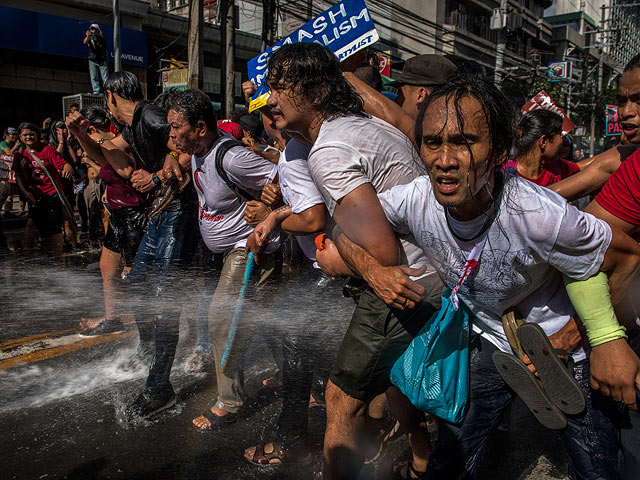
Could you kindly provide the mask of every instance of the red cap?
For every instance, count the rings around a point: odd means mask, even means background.
[[[218,120],[217,123],[218,128],[231,135],[237,140],[241,140],[244,135],[242,127],[237,123],[230,120]]]

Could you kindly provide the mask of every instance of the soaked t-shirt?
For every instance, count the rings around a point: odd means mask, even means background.
[[[448,224],[444,208],[436,201],[429,176],[423,176],[408,184],[394,188],[378,195],[385,212],[395,231],[413,234],[447,286],[453,288],[462,274],[462,270],[471,250],[478,241],[486,235],[486,240],[477,266],[459,289],[459,297],[468,305],[475,316],[473,328],[501,350],[507,352],[511,351],[501,323],[502,313],[515,306],[528,322],[538,323],[549,336],[560,330],[575,312],[562,281],[562,273],[577,280],[584,280],[598,273],[611,240],[611,229],[605,222],[575,208],[554,192],[515,176],[507,177],[497,217],[479,238],[464,241],[453,235]],[[580,350],[573,356],[577,360],[584,359],[584,352]]]
[[[167,145],[171,126],[167,121],[167,111],[156,105],[141,101],[136,106],[133,113],[132,124],[123,128],[121,137],[131,146],[142,163],[141,168],[150,173],[154,173],[163,168],[166,155],[170,152]],[[165,207],[163,211],[176,211],[187,208],[196,208],[196,196],[192,185],[187,185],[185,189]],[[148,195],[150,202],[162,192],[161,187],[156,187]]]
[[[120,208],[141,206],[145,204],[142,194],[133,188],[129,182],[118,175],[109,163],[104,163],[100,168],[99,176],[107,186],[106,191],[106,196],[110,209],[115,210]]]
[[[400,130],[378,118],[365,115],[348,115],[324,122],[309,155],[308,164],[311,175],[323,198],[330,214],[333,215],[337,202],[361,185],[369,182],[378,194],[398,185],[407,184],[417,177],[426,173],[423,165],[412,143]],[[416,267],[426,263],[422,252],[412,235],[407,233],[399,236],[407,264]]]
[[[236,141],[230,136],[225,134],[218,138],[204,157],[193,156],[191,164],[194,182],[199,200],[199,222],[201,234],[205,244],[213,253],[221,253],[245,246],[247,239],[254,229],[244,219],[245,199],[240,197],[217,173],[215,162],[216,152],[223,141]],[[277,166],[242,146],[234,146],[223,157],[222,165],[226,174],[233,183],[256,198],[260,198],[262,188],[276,177]],[[273,238],[266,249],[266,253],[270,253],[277,249],[280,243],[279,238]]]

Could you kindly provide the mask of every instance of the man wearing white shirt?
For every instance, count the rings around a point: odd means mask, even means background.
[[[253,316],[261,318],[257,311],[271,290],[267,287],[280,272],[281,259],[275,254],[280,246],[279,236],[273,236],[250,282],[259,291],[245,301],[235,341],[232,346],[225,371],[221,367],[237,299],[242,286],[249,255],[245,252],[246,241],[253,229],[244,219],[245,203],[260,196],[261,189],[276,177],[278,167],[238,144],[230,146],[217,166],[216,157],[219,149],[228,147],[227,142],[235,142],[232,138],[217,129],[216,117],[210,100],[204,92],[197,90],[188,90],[178,95],[172,104],[167,117],[171,127],[170,137],[180,151],[192,154],[191,168],[199,202],[199,225],[204,244],[214,253],[223,254],[224,262],[210,308],[209,319],[217,375],[218,399],[208,412],[193,420],[196,429],[203,431],[215,431],[235,421],[244,400],[241,376],[234,366],[242,355],[255,329],[255,322],[248,320]]]

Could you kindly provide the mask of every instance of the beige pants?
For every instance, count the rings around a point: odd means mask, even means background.
[[[239,299],[248,258],[244,248],[236,248],[225,255],[223,265],[217,286],[212,298],[209,314],[209,326],[216,365],[218,392],[217,407],[231,413],[237,413],[245,399],[241,376],[237,367],[251,341],[261,319],[261,311],[273,296],[276,281],[279,276],[281,264],[277,255],[260,255],[260,265],[255,267],[243,300]],[[234,342],[228,346],[228,356],[224,370],[220,367],[235,310],[240,301],[241,307]]]

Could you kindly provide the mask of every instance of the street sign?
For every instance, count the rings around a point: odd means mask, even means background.
[[[605,116],[605,123],[606,127],[605,136],[617,136],[621,135],[621,131],[618,116],[618,105],[606,105]]]
[[[283,39],[248,62],[248,75],[258,88],[250,103],[249,110],[253,111],[264,106],[269,98],[269,90],[266,85],[267,63],[272,53],[284,45],[302,42],[314,42],[328,47],[341,61],[364,48],[370,46],[377,41],[379,37],[367,8],[363,0],[343,0],[328,9],[320,15],[306,23],[290,35]]]
[[[170,89],[185,90],[188,88],[188,68],[176,68],[163,71],[162,76],[163,92]]]
[[[542,90],[537,94],[522,107],[522,113],[525,114],[529,112],[540,108],[550,110],[563,116],[562,135],[565,135],[571,131],[575,126],[575,125],[569,118],[562,109],[558,107],[548,94],[543,90]]]
[[[567,61],[560,61],[558,62],[549,62],[548,67],[548,77],[551,82],[566,81],[569,77],[569,66]]]

